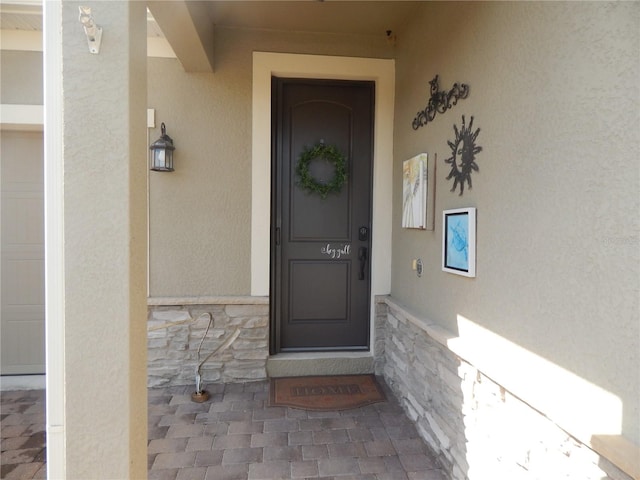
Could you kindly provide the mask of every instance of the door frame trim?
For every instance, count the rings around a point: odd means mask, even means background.
[[[375,317],[375,295],[389,295],[391,283],[391,269],[393,166],[393,137],[395,82],[395,60],[386,59],[289,54],[265,52],[253,52],[252,116],[252,173],[251,228],[251,296],[269,296],[270,281],[271,163],[272,118],[271,105],[271,77],[308,78],[354,80],[375,81],[374,140],[371,259],[371,322]],[[375,344],[373,337],[375,329],[370,327],[370,344],[372,348]]]

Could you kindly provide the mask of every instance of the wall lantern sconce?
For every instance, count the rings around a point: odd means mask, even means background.
[[[155,171],[168,172],[174,171],[173,164],[173,152],[175,148],[173,144],[173,140],[166,133],[166,128],[164,122],[161,125],[161,137],[150,145],[151,155],[151,170]]]

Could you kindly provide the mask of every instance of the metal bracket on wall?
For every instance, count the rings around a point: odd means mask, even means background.
[[[83,26],[85,34],[86,35],[90,53],[95,54],[99,54],[102,35],[102,28],[96,25],[92,15],[92,11],[91,7],[79,6],[79,19]]]

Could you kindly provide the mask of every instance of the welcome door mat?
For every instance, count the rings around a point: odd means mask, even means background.
[[[385,396],[373,375],[343,375],[339,376],[286,377],[280,378],[272,378],[270,382],[270,406],[284,406],[315,411],[342,410],[360,407],[379,402],[385,401]]]

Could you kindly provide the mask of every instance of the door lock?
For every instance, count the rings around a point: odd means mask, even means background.
[[[364,226],[359,227],[358,236],[359,241],[367,241],[368,239],[368,228]]]

